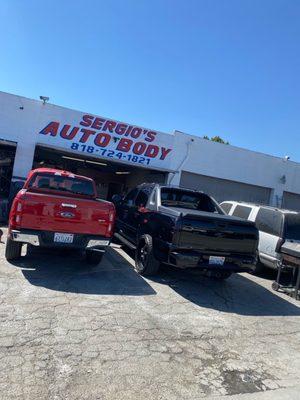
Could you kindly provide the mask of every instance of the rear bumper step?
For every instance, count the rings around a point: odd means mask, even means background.
[[[34,246],[40,246],[40,244],[39,235],[35,234],[25,233],[23,233],[19,231],[13,231],[15,230],[11,231],[11,238],[13,241],[25,243],[30,244]]]

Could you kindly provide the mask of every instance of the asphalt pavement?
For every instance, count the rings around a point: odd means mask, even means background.
[[[224,282],[217,282],[194,273],[164,268],[157,277],[147,280],[135,273],[131,256],[116,244],[110,248],[102,262],[96,266],[88,266],[79,254],[37,250],[23,256],[19,262],[9,263],[4,258],[4,243],[0,247],[0,398],[4,400],[80,400],[135,400],[156,399],[163,400],[228,399],[258,400],[281,399],[300,399],[300,316],[300,303],[283,294],[273,292],[270,286],[275,275],[271,272],[261,277],[244,274],[236,274]]]

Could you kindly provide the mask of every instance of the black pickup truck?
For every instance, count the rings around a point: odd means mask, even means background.
[[[258,231],[253,222],[243,220],[239,218],[227,216],[213,198],[204,193],[187,189],[164,185],[147,183],[140,185],[131,191],[123,198],[113,198],[116,207],[117,215],[115,237],[135,251],[136,269],[141,275],[152,275],[158,271],[160,264],[164,263],[179,268],[196,268],[206,275],[220,279],[226,279],[234,272],[251,272],[255,267],[257,256]]]

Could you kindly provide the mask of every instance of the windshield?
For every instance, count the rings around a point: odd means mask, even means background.
[[[65,176],[57,175],[43,173],[39,173],[34,175],[31,179],[29,183],[28,188],[44,191],[49,191],[49,190],[66,192],[81,195],[94,196],[94,188],[92,182],[88,180],[75,177],[74,178]]]
[[[285,238],[291,240],[300,240],[300,213],[296,213],[298,214],[286,214],[285,217]]]
[[[161,205],[168,207],[177,207],[201,211],[216,213],[220,214],[224,214],[221,209],[214,200],[204,193],[188,191],[178,189],[168,188],[161,188]]]

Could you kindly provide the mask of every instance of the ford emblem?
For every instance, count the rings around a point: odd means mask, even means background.
[[[76,215],[71,212],[61,212],[60,215],[65,218],[71,218],[76,217],[74,216]]]

